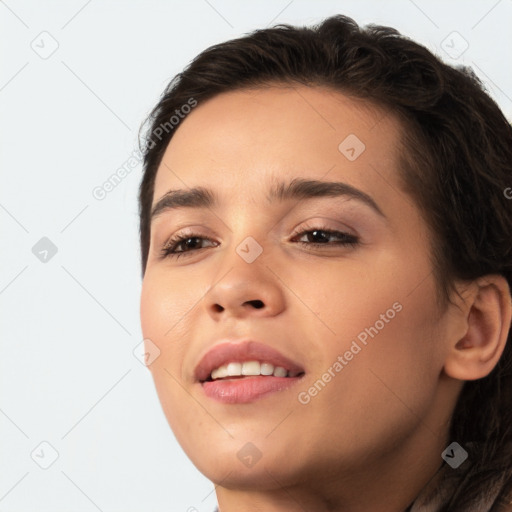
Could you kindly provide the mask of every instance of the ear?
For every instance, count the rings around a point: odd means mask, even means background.
[[[487,275],[472,282],[470,288],[470,292],[463,305],[465,332],[449,346],[444,368],[446,374],[453,378],[461,380],[475,380],[485,377],[494,369],[502,354],[506,344],[511,324],[512,310],[512,304],[508,282],[502,275]]]

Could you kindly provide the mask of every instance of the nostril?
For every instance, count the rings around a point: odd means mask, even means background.
[[[254,300],[250,301],[247,301],[252,304],[255,308],[260,309],[264,306],[263,302],[260,300]]]

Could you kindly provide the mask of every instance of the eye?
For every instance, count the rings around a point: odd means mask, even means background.
[[[355,246],[359,241],[358,237],[347,233],[335,230],[330,230],[320,226],[315,228],[311,228],[300,232],[294,237],[305,238],[312,241],[304,242],[299,240],[298,243],[305,246],[319,246],[332,245]],[[333,237],[339,240],[331,244],[329,239],[334,238]]]
[[[200,245],[202,240],[206,240],[215,243],[210,239],[190,232],[189,234],[177,235],[168,240],[161,251],[161,258],[171,257],[176,259],[183,255],[187,255],[187,253],[193,252],[198,250],[197,245]],[[199,247],[200,250],[203,247]]]
[[[347,233],[318,226],[307,229],[295,234],[293,239],[301,238],[305,238],[309,241],[304,241],[300,240],[295,242],[303,246],[312,246],[317,247],[337,245],[348,246],[352,247],[357,245],[359,241],[358,237]],[[161,258],[178,258],[182,256],[186,256],[203,248],[202,243],[206,241],[216,246],[218,243],[208,238],[196,233],[188,233],[186,234],[179,234],[169,239],[161,250]],[[339,241],[330,242],[334,238]]]

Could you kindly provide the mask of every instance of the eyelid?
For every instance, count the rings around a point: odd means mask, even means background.
[[[319,229],[331,231],[341,231],[347,234],[355,237],[359,239],[362,237],[357,230],[342,222],[333,220],[334,219],[318,216],[314,216],[300,222],[292,229],[292,236],[295,236],[303,231],[311,229]]]
[[[171,234],[165,237],[165,242],[159,245],[163,246],[167,245],[170,240],[176,237],[181,236],[200,236],[206,238],[212,238],[221,239],[221,237],[210,229],[200,225],[191,225],[179,226],[172,230]]]

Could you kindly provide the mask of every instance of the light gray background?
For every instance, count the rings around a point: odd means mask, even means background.
[[[142,168],[137,164],[118,186],[99,201],[92,192],[129,160],[136,148],[138,127],[169,80],[202,50],[211,45],[275,23],[310,24],[336,13],[348,14],[362,24],[374,22],[394,26],[450,62],[470,64],[506,113],[512,120],[512,0],[452,1],[305,1],[295,0],[244,2],[235,0],[149,1],[33,1],[8,0],[0,3],[0,46],[3,50],[0,83],[1,156],[0,219],[0,309],[1,313],[0,392],[0,512],[29,511],[212,511],[216,503],[212,484],[195,469],[176,442],[160,408],[149,372],[132,353],[142,339],[139,322],[140,269],[136,196]],[[42,237],[48,237],[59,251],[54,255],[38,252],[44,263],[31,250]],[[59,457],[46,470],[39,466],[51,463],[54,449]]]

